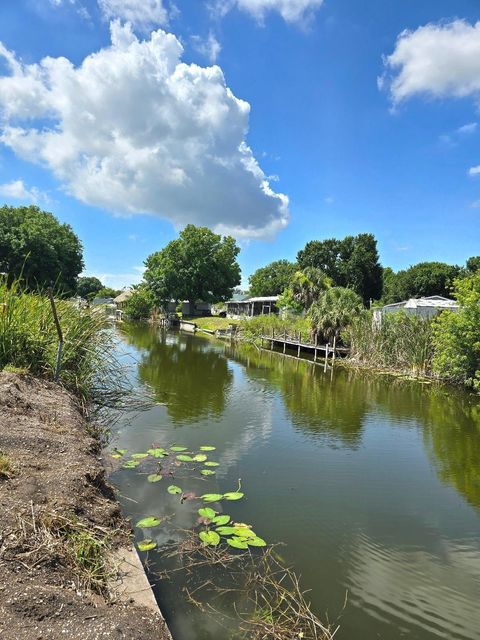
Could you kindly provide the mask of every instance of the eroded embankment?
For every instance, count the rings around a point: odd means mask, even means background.
[[[0,638],[57,640],[66,638],[88,640],[103,638],[157,640],[169,637],[163,620],[158,612],[121,599],[115,585],[125,569],[110,559],[129,546],[129,527],[123,518],[110,486],[106,483],[97,442],[88,435],[85,422],[72,396],[54,384],[8,373],[0,373],[0,450],[3,454],[0,466]]]

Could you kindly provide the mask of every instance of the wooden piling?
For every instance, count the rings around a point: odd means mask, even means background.
[[[328,371],[327,370],[327,368],[329,349],[329,345],[330,344],[326,343],[325,348],[325,355],[324,368],[324,372]]]
[[[332,363],[332,367],[333,367],[335,363],[336,351],[336,336],[335,334],[333,341],[333,346]]]

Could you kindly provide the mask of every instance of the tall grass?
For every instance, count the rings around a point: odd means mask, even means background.
[[[350,360],[355,363],[368,366],[407,372],[416,375],[427,375],[431,373],[434,351],[432,322],[413,316],[409,316],[404,313],[387,314],[383,317],[381,327],[374,325],[371,313],[366,312],[357,316],[352,323],[342,334],[343,339],[351,347]]]
[[[302,333],[303,339],[307,339],[311,335],[310,323],[308,319],[300,317],[292,317],[282,318],[274,314],[268,315],[261,315],[240,321],[240,330],[242,338],[248,341],[254,342],[258,341],[261,335],[271,335],[273,330],[277,336],[285,332],[290,336],[296,333]]]
[[[79,309],[76,303],[64,300],[57,300],[56,304],[64,341],[61,363],[60,381],[65,387],[78,395],[85,404],[93,402],[104,405],[109,403],[113,394],[117,394],[115,381],[119,377],[114,374],[117,369],[114,354],[114,335],[105,327],[105,319],[102,312],[98,310]],[[28,371],[32,375],[53,380],[55,369],[58,341],[49,298],[41,293],[32,293],[24,291],[17,281],[8,287],[5,281],[0,281],[0,370],[9,367]]]

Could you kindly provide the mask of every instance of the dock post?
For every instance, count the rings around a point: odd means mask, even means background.
[[[333,341],[333,346],[332,363],[332,369],[335,363],[336,351],[336,336],[335,334]]]
[[[325,357],[324,368],[324,372],[328,371],[327,370],[328,357],[329,349],[329,345],[330,344],[326,343],[325,348]]]
[[[301,332],[299,332],[298,341],[298,346],[297,357],[300,358],[301,342]]]
[[[271,350],[273,350],[274,344],[274,330],[272,327],[272,335],[271,346]]]
[[[318,361],[317,360],[317,354],[318,338],[318,334],[316,334],[315,337],[315,343],[314,358],[314,362]]]
[[[286,350],[286,340],[287,336],[286,329],[284,331],[284,337],[283,350],[283,354],[285,354]]]

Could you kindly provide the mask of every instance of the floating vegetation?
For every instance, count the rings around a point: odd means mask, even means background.
[[[216,450],[216,447],[207,445],[200,446],[200,451],[212,451]]]
[[[143,453],[133,453],[131,457],[138,460],[147,458],[149,454],[147,453]]]
[[[183,462],[191,462],[195,459],[188,455],[184,454],[180,454],[176,456],[176,458],[177,460]]]
[[[148,450],[147,453],[155,458],[160,458],[165,457],[169,455],[167,451],[165,449],[161,448],[154,448]]]
[[[187,451],[188,449],[187,447],[175,445],[170,447],[170,450],[174,452],[178,452]]]
[[[198,513],[201,517],[206,518],[213,521],[216,516],[216,512],[212,509],[208,507],[204,507],[199,509],[198,508]]]
[[[139,466],[139,461],[135,460],[130,460],[126,462],[125,462],[123,466],[123,468],[128,469],[134,468]]]
[[[138,549],[141,551],[148,551],[154,549],[157,545],[156,541],[152,539],[146,538],[138,543]]]
[[[204,464],[204,466],[211,467],[215,467],[219,466],[219,463],[214,461],[206,461]]]
[[[194,461],[199,462],[205,462],[207,459],[207,455],[203,454],[196,454],[193,458]]]
[[[223,497],[223,494],[205,494],[200,497],[206,502],[209,503],[216,502],[220,501]]]
[[[170,485],[167,489],[168,493],[174,495],[180,494],[182,493],[182,489],[179,487],[175,485]]]
[[[153,516],[149,516],[142,519],[137,522],[135,526],[139,528],[150,528],[158,526],[161,522],[162,521],[158,518]]]
[[[215,475],[216,472],[212,470],[206,469],[204,469],[200,471],[201,474],[205,476]]]
[[[155,483],[161,480],[163,476],[158,474],[149,474],[147,478],[148,482],[153,483]]]
[[[202,530],[199,534],[200,539],[205,546],[209,545],[212,546],[217,546],[220,542],[221,539],[219,534],[215,531]]]

